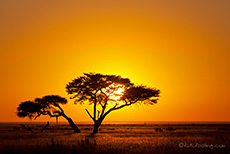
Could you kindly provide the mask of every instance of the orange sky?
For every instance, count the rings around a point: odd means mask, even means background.
[[[68,97],[65,91],[65,85],[70,81],[86,72],[95,72],[107,74],[115,74],[130,78],[133,82],[158,88],[162,91],[159,103],[153,106],[132,106],[113,112],[106,117],[105,121],[217,121],[230,121],[229,113],[230,105],[229,93],[230,89],[230,13],[230,4],[228,0],[217,1],[213,0],[205,1],[196,0],[191,2],[180,0],[173,1],[131,0],[118,0],[114,1],[102,0],[95,1],[91,0],[79,1],[72,0],[68,1],[57,0],[53,1],[37,0],[25,0],[21,1],[15,0],[0,0],[0,7],[0,64],[1,78],[0,101],[1,105],[0,112],[0,121],[23,121],[28,119],[17,118],[15,112],[19,103],[26,100],[32,100],[36,97],[41,97],[48,94],[58,94],[64,97]],[[76,121],[91,121],[84,109],[91,109],[91,106],[73,105],[73,100],[69,100],[68,105],[64,107],[66,114]],[[37,120],[49,120],[43,117]]]

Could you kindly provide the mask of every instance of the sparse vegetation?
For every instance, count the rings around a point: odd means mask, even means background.
[[[212,154],[217,153],[224,154],[229,152],[230,148],[230,141],[229,139],[230,135],[229,130],[223,131],[218,129],[220,125],[157,125],[157,126],[148,124],[144,125],[135,124],[129,125],[125,124],[107,125],[105,124],[101,126],[102,131],[93,136],[88,136],[93,129],[93,125],[85,124],[78,125],[83,132],[79,134],[73,133],[70,126],[66,124],[55,125],[51,123],[48,129],[42,133],[37,131],[32,134],[26,130],[21,128],[20,124],[0,124],[0,154],[14,154],[18,153],[31,154],[53,154],[51,153],[60,154],[86,154],[90,153],[99,154],[156,154],[154,153],[161,154],[171,153],[180,154],[189,154],[196,153],[201,154],[207,153]],[[189,144],[209,144],[226,145],[226,147],[210,149],[210,147],[202,148],[185,148],[187,147],[180,148],[179,145],[181,142]],[[40,130],[45,124],[29,124],[34,130]],[[177,128],[173,131],[164,131],[169,127]],[[230,129],[230,125],[221,126],[221,127]],[[162,130],[156,132],[155,129]],[[186,130],[183,128],[190,128]]]

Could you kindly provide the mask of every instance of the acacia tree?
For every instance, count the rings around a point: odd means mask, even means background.
[[[62,105],[67,104],[67,100],[64,98],[57,95],[48,95],[41,98],[37,98],[33,101],[27,101],[20,103],[17,109],[17,116],[22,118],[27,117],[31,119],[34,118],[35,121],[39,116],[43,115],[47,115],[51,117],[55,117],[57,118],[62,116],[63,117],[67,120],[69,124],[74,131],[76,133],[80,133],[80,131],[79,129],[72,120],[72,119],[65,114],[64,111],[60,105]]]
[[[149,88],[145,86],[139,85],[141,86],[136,86],[127,78],[123,78],[118,75],[105,75],[97,73],[84,73],[84,76],[81,76],[73,80],[66,85],[66,89],[68,94],[73,95],[69,98],[75,99],[75,104],[79,103],[81,104],[88,103],[89,105],[93,105],[93,115],[86,109],[85,109],[88,114],[94,122],[94,127],[92,135],[97,133],[100,126],[105,117],[111,112],[133,104],[141,103],[146,105],[148,104],[152,105],[158,102],[157,101],[156,97],[160,97],[159,96],[160,91],[154,88]]]

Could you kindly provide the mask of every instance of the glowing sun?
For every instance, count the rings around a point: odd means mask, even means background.
[[[114,101],[119,101],[123,95],[125,90],[125,86],[121,84],[118,84],[114,83],[110,85],[105,89],[105,91],[108,96],[109,100]]]

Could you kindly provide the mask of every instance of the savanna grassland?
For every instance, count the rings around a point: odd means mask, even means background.
[[[230,153],[230,123],[220,124],[187,124],[183,123],[177,124],[150,124],[146,123],[138,124],[102,124],[99,130],[99,133],[93,136],[89,136],[93,128],[93,124],[77,124],[83,133],[75,134],[68,124],[56,124],[52,123],[41,133],[40,131],[46,123],[24,123],[24,126],[28,126],[32,129],[33,133],[23,128],[22,123],[0,123],[0,153],[5,154],[17,154],[21,153],[30,154],[52,154],[50,153],[61,154],[63,153],[68,154],[75,154],[90,153],[101,154],[105,153],[114,154],[164,154],[168,153],[187,154],[195,153],[200,154],[209,154],[213,153],[224,154]]]

